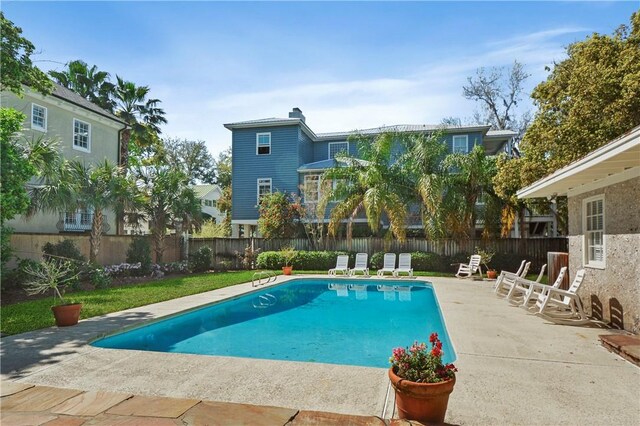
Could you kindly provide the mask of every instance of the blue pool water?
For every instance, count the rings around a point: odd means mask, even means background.
[[[394,347],[411,345],[414,341],[427,342],[431,332],[437,332],[443,344],[445,362],[454,362],[455,356],[431,283],[392,280],[336,279],[295,279],[285,284],[268,288],[233,299],[210,305],[95,341],[93,345],[98,347],[226,356],[353,365],[376,367],[389,367],[388,360]]]

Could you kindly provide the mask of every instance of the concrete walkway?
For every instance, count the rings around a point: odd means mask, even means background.
[[[149,396],[157,396],[281,407],[304,411],[317,411],[391,418],[393,397],[388,401],[387,369],[323,364],[105,349],[91,347],[86,343],[98,336],[124,327],[251,291],[250,283],[85,320],[75,327],[64,329],[53,328],[2,338],[0,348],[2,380],[90,391],[102,391]],[[491,292],[491,283],[444,278],[432,278],[458,360],[457,384],[450,401],[446,422],[456,424],[599,424],[635,425],[640,423],[640,369],[600,346],[597,336],[604,332],[599,328],[558,326],[509,305]]]

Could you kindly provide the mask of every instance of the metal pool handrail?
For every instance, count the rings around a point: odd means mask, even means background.
[[[272,281],[276,282],[277,275],[270,271],[258,271],[253,274],[252,279],[252,288],[257,286],[266,284]],[[266,281],[262,282],[263,278]]]

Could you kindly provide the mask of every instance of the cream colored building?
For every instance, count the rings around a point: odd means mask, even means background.
[[[58,139],[63,156],[68,159],[76,159],[86,163],[97,163],[107,160],[118,165],[119,159],[119,140],[120,132],[125,126],[124,122],[109,112],[88,101],[72,91],[56,84],[52,94],[46,96],[25,87],[25,93],[21,99],[11,92],[1,92],[0,97],[0,105],[16,109],[26,115],[23,137],[28,139],[44,137]],[[28,219],[22,216],[7,222],[7,226],[20,233],[34,233],[85,232],[91,229],[92,211],[77,211],[75,212],[39,213]],[[117,228],[113,212],[107,212],[105,231],[109,234],[116,234]]]
[[[572,279],[577,269],[586,268],[585,280],[578,292],[584,305],[589,308],[592,317],[606,321],[616,327],[626,329],[636,333],[640,332],[640,125],[625,134],[589,154],[583,158],[519,191],[517,195],[521,198],[553,197],[559,195],[568,197],[569,221],[569,271]]]

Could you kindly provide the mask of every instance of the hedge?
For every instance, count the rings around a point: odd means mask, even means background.
[[[346,254],[350,256],[349,263],[351,266],[355,261],[355,253],[348,253],[340,251],[298,251],[292,262],[294,270],[328,270],[336,266],[337,256]],[[284,264],[284,259],[280,251],[266,251],[258,255],[256,264],[258,268],[274,270],[280,269]]]

